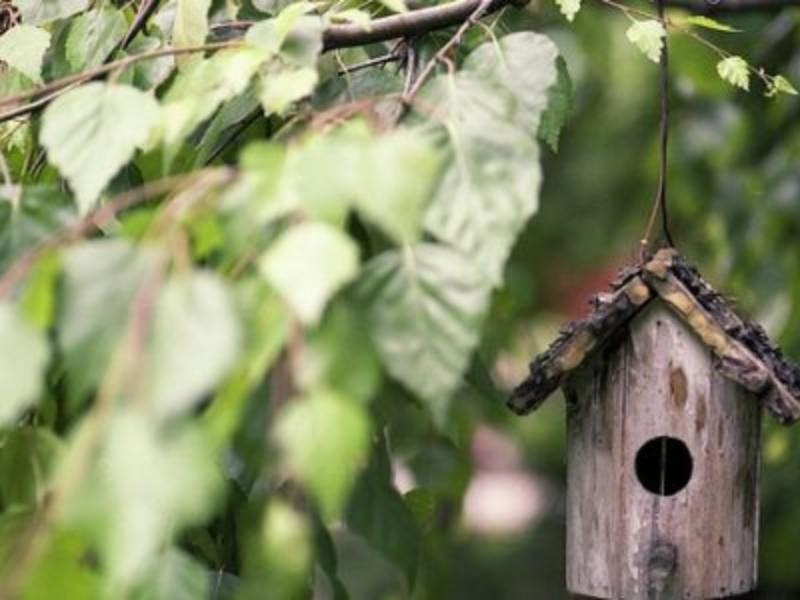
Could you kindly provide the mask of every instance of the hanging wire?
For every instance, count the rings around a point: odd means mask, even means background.
[[[669,227],[667,196],[668,148],[669,136],[670,99],[669,90],[669,57],[667,37],[665,33],[663,47],[660,57],[660,114],[659,137],[659,178],[658,185],[652,208],[644,234],[641,240],[641,248],[640,257],[643,263],[646,259],[650,238],[658,215],[660,212],[662,234],[668,246],[674,247],[674,243]],[[665,7],[665,0],[656,0],[659,19],[666,32],[666,24],[664,15]]]

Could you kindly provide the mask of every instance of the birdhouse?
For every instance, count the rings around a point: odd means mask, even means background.
[[[800,367],[788,361],[757,324],[738,317],[730,303],[712,289],[672,248],[659,251],[647,264],[623,271],[609,293],[595,297],[590,315],[567,325],[548,349],[531,363],[529,376],[513,392],[508,406],[521,416],[538,408],[560,385],[567,401],[567,588],[572,593],[590,597],[632,600],[657,598],[698,599],[728,597],[752,591],[756,587],[759,508],[760,425],[763,407],[785,425],[800,419]]]

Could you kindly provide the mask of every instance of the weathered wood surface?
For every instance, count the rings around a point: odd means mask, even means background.
[[[625,279],[613,293],[596,296],[593,301],[594,309],[591,315],[568,324],[546,352],[537,357],[530,366],[530,376],[513,391],[508,403],[510,409],[520,415],[526,414],[538,408],[561,383],[566,376],[581,365],[593,351],[603,345],[618,327],[622,326],[636,314],[652,297],[650,288],[638,276],[634,275]]]
[[[734,312],[731,303],[711,288],[694,269],[684,262],[674,249],[662,249],[646,264],[624,270],[611,287],[612,293],[597,295],[593,302],[594,309],[588,316],[567,324],[557,339],[531,363],[529,376],[513,390],[507,405],[518,414],[526,414],[537,408],[574,371],[579,368],[644,307],[659,297],[671,307],[717,357],[713,365],[723,375],[745,387],[782,423],[789,424],[800,419],[800,366],[787,359],[779,348],[771,342],[758,324],[741,318]]]
[[[795,422],[800,416],[800,402],[797,397],[800,391],[796,366],[787,363],[779,349],[770,343],[760,326],[743,320],[732,311],[729,305],[694,272],[681,263],[673,263],[675,256],[667,254],[655,259],[645,267],[643,276],[645,280],[665,302],[682,317],[684,321],[713,352],[717,359],[715,366],[722,374],[751,391],[772,413],[781,422],[787,424]]]
[[[601,598],[627,599],[699,599],[724,597],[747,592],[755,587],[757,572],[758,498],[760,423],[760,404],[742,396],[747,392],[712,369],[712,352],[660,301],[654,301],[631,322],[629,328],[602,350],[568,381],[567,587],[572,593]],[[647,491],[638,480],[634,465],[636,453],[648,440],[661,436],[682,439],[693,456],[693,472],[687,487],[673,496],[661,496]]]

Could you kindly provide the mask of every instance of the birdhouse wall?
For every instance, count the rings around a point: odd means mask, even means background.
[[[660,301],[654,301],[633,320],[625,332],[596,354],[592,362],[572,377],[565,387],[568,405],[567,571],[567,587],[572,593],[595,597],[632,600],[650,598],[714,599],[747,592],[755,588],[757,573],[758,501],[761,408],[755,398],[713,371],[711,355],[690,330]]]

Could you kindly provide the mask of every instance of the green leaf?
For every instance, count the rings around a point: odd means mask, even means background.
[[[717,67],[717,71],[720,77],[725,81],[736,87],[749,91],[750,72],[748,63],[742,58],[738,56],[730,56],[718,62]]]
[[[317,70],[309,67],[283,69],[275,73],[270,73],[262,78],[261,90],[259,96],[262,105],[266,114],[282,114],[295,102],[309,96],[313,91],[318,79]]]
[[[148,578],[148,582],[141,596],[141,600],[194,600],[210,597],[211,588],[209,574],[204,566],[184,551],[177,548],[168,548],[159,559],[158,564],[154,574]]]
[[[112,8],[102,8],[85,13],[76,18],[71,22],[66,44],[66,57],[72,69],[76,72],[97,66],[103,63],[122,39],[126,33],[128,27],[124,14],[119,10]]]
[[[766,94],[768,97],[772,97],[780,93],[784,93],[790,95],[798,95],[798,91],[788,79],[781,75],[776,75],[769,80],[768,88]]]
[[[561,131],[574,105],[574,91],[572,82],[564,59],[559,56],[556,61],[558,75],[555,84],[548,89],[548,101],[546,110],[542,113],[538,133],[539,139],[547,143],[554,152],[558,151],[559,140]]]
[[[49,349],[43,333],[36,330],[25,321],[17,308],[6,301],[0,301],[0,428],[12,423],[27,409],[35,404],[43,388],[44,373],[49,357]]]
[[[452,78],[439,78],[431,89],[431,98],[426,98],[444,118],[452,147],[452,155],[425,218],[425,227],[435,237],[457,248],[483,269],[486,278],[494,285],[501,283],[504,264],[518,235],[528,219],[537,209],[541,175],[536,137],[541,113],[547,104],[547,91],[557,78],[555,63],[557,49],[546,37],[528,32],[508,35],[500,41],[500,52],[491,44],[483,44],[466,59],[463,69]]]
[[[488,306],[489,286],[474,265],[474,261],[447,247],[430,244],[422,244],[402,251],[390,251],[378,256],[367,264],[356,288],[357,295],[364,307],[373,340],[388,372],[425,400],[435,418],[441,423],[446,413],[450,397],[458,386],[479,338],[481,322]]]
[[[60,262],[53,253],[43,253],[30,270],[25,287],[20,297],[20,307],[28,321],[42,331],[47,331],[53,322],[56,310],[58,278],[60,274]]]
[[[253,76],[265,59],[265,53],[257,48],[245,47],[225,50],[218,52],[210,59],[198,57],[185,64],[164,98],[161,111],[163,136],[168,152],[174,155],[180,147],[181,142],[216,111],[221,103],[238,95],[246,90]]]
[[[349,397],[367,403],[377,390],[381,380],[380,365],[371,342],[367,328],[360,315],[343,303],[335,303],[318,329],[310,332],[297,362],[295,376],[298,385],[303,389],[326,387],[334,389]],[[342,352],[342,348],[348,348],[348,352]]]
[[[240,332],[229,291],[219,278],[210,273],[196,272],[174,277],[162,287],[156,307],[152,333],[151,352],[149,356],[151,373],[148,396],[154,409],[159,415],[167,417],[186,412],[230,370],[237,356],[240,344]]]
[[[358,268],[358,249],[352,240],[335,228],[321,223],[307,222],[293,227],[283,234],[264,255],[260,262],[260,270],[269,283],[281,294],[303,324],[312,325],[318,322],[329,299],[356,275]]]
[[[0,36],[0,59],[36,83],[40,83],[42,66],[45,53],[50,44],[51,35],[45,30],[28,24],[22,24],[12,28]]]
[[[400,568],[406,578],[409,590],[413,589],[418,564],[420,547],[420,534],[414,514],[410,511],[403,498],[390,482],[384,480],[375,473],[374,469],[369,469],[363,473],[354,490],[347,511],[347,523],[350,529],[362,536],[368,543]]]
[[[393,12],[398,13],[408,12],[408,7],[406,4],[405,0],[380,0],[381,3]]]
[[[581,7],[581,0],[555,0],[557,5],[568,21],[572,22],[579,11]]]
[[[52,597],[54,590],[58,590],[59,597],[68,598],[102,598],[102,582],[100,574],[87,559],[94,551],[90,541],[81,533],[66,529],[55,528],[48,540],[48,544],[27,578],[20,597],[26,600],[45,600]]]
[[[21,197],[17,200],[10,198],[0,198],[0,271],[5,271],[9,264],[20,256],[26,250],[39,243],[73,221],[76,215],[70,196],[59,185],[34,185],[23,185]]]
[[[643,54],[652,61],[658,63],[660,59],[666,36],[666,31],[662,23],[658,20],[650,19],[652,20],[637,21],[626,31],[626,35],[629,41],[638,47]]]
[[[43,501],[47,490],[48,478],[62,450],[62,443],[51,431],[45,428],[25,426],[5,432],[0,440],[0,498],[4,506],[10,506],[16,504],[34,507]]]
[[[527,31],[505,35],[498,43],[484,43],[468,55],[462,67],[463,82],[467,84],[463,98],[458,89],[450,95],[449,115],[460,130],[478,131],[485,123],[478,123],[471,126],[467,121],[470,115],[480,112],[486,118],[511,119],[532,134],[537,132],[541,113],[546,109],[548,102],[548,91],[557,81],[557,67],[558,49],[547,36]],[[469,87],[471,83],[483,84],[498,92],[502,91],[510,97],[498,103],[481,103],[479,98],[471,96]],[[466,107],[458,106],[462,101],[466,101]]]
[[[175,67],[175,57],[167,55],[162,57],[138,61],[125,69],[119,80],[141,89],[155,89],[169,78]],[[130,55],[136,55],[154,51],[165,46],[161,37],[138,34],[127,46],[126,53]]]
[[[693,15],[680,19],[681,24],[691,25],[707,29],[716,31],[734,33],[741,32],[741,30],[715,20],[706,16],[698,15]]]
[[[60,19],[64,19],[84,10],[89,6],[89,0],[14,0],[14,4],[20,11],[23,23],[30,25],[42,25]]]
[[[79,208],[84,214],[90,210],[101,192],[117,172],[133,157],[135,150],[145,144],[159,121],[159,105],[152,96],[129,86],[94,82],[70,91],[56,99],[44,112],[40,139],[47,151],[50,160],[67,180],[76,194]]]
[[[266,509],[262,526],[261,539],[263,547],[264,570],[270,591],[276,598],[300,598],[307,587],[307,580],[312,563],[312,534],[310,525],[306,516],[284,501],[276,499],[270,502]],[[289,547],[292,552],[286,552]]]
[[[172,42],[175,47],[189,47],[202,45],[205,41],[208,34],[208,14],[211,4],[211,0],[177,0],[173,32]]]
[[[370,423],[364,408],[359,404],[332,392],[318,391],[304,398],[292,401],[279,416],[275,426],[275,435],[288,466],[316,501],[326,519],[334,519],[340,514],[353,486],[355,475],[368,451]]]
[[[134,296],[154,267],[156,257],[153,252],[135,248],[122,239],[85,242],[67,251],[63,260],[64,280],[61,313],[58,325],[57,338],[64,357],[68,389],[72,398],[79,399],[96,386],[108,366],[110,358],[129,319],[129,311]]]
[[[158,566],[158,549],[183,526],[201,523],[215,506],[220,479],[207,442],[196,429],[185,427],[168,435],[162,432],[143,414],[129,410],[117,415],[108,429],[106,443],[100,463],[102,481],[108,486],[109,504],[113,514],[105,531],[109,579],[122,591]]]
[[[419,131],[397,130],[389,134],[379,137],[365,149],[362,163],[361,179],[356,188],[356,207],[367,218],[379,226],[398,242],[407,243],[416,241],[420,234],[424,212],[429,203],[437,181],[441,163],[440,157],[432,142]]]
[[[282,50],[287,50],[286,46],[291,44],[292,35],[302,37],[311,33],[313,38],[312,29],[319,29],[319,41],[308,40],[321,48],[321,21],[314,17],[306,17],[307,14],[315,9],[315,4],[311,2],[301,1],[292,3],[285,7],[276,18],[263,20],[257,23],[249,29],[245,36],[246,41],[266,51],[270,56],[278,53]],[[309,25],[315,23],[319,26],[309,29]]]
[[[212,402],[203,415],[206,428],[214,442],[226,443],[235,431],[245,410],[249,392],[263,381],[264,375],[279,355],[290,335],[291,317],[287,308],[260,277],[253,276],[237,284],[235,292],[239,313],[243,315],[243,352],[234,372],[218,389]]]

